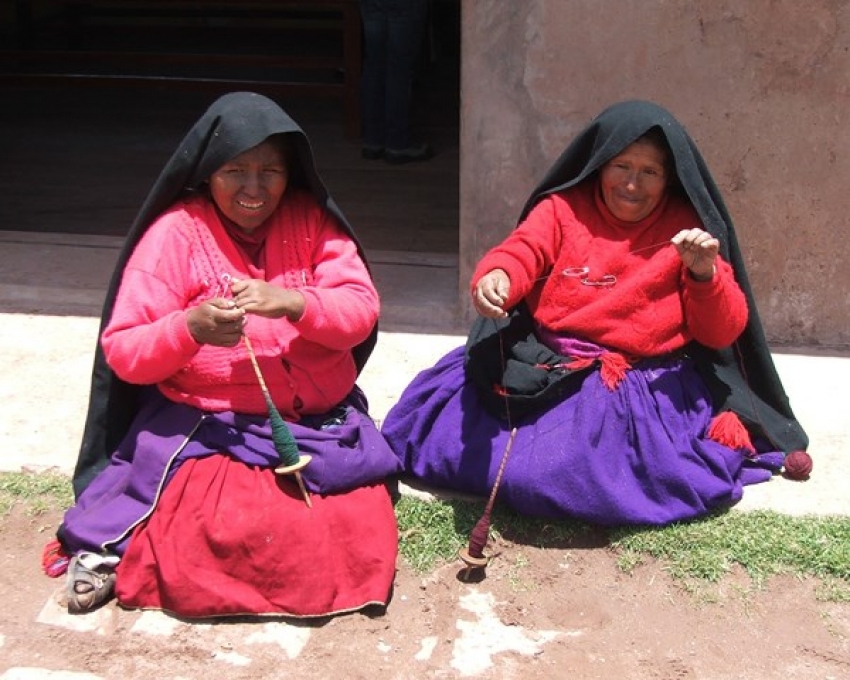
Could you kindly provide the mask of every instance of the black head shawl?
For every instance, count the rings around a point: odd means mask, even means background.
[[[303,180],[320,205],[332,213],[357,244],[361,257],[366,261],[365,255],[348,222],[327,191],[316,170],[311,146],[305,132],[277,104],[262,95],[246,92],[226,94],[215,101],[189,131],[161,172],[134,220],[119,256],[107,291],[102,313],[100,331],[108,325],[125,266],[136,245],[151,223],[183,195],[196,189],[227,161],[261,143],[273,134],[288,134],[293,141],[298,165],[294,174]],[[140,387],[121,381],[107,365],[99,341],[95,355],[88,413],[81,448],[73,478],[74,491],[78,495],[107,464],[111,455],[127,431],[136,411]],[[359,373],[375,346],[378,330],[376,325],[368,339],[352,350]]]
[[[669,112],[657,105],[646,101],[628,101],[613,105],[602,112],[572,141],[525,204],[519,222],[523,220],[537,203],[548,195],[570,187],[592,177],[605,163],[654,127],[660,129],[667,141],[680,185],[696,210],[706,230],[719,240],[721,256],[733,267],[736,279],[745,294],[749,309],[749,321],[743,333],[731,348],[716,351],[693,342],[689,349],[710,389],[717,411],[731,410],[738,414],[754,435],[766,437],[778,450],[807,449],[808,438],[794,416],[771,356],[764,334],[731,219],[720,193],[698,149],[684,128]],[[483,335],[493,331],[483,331],[478,321],[470,337],[470,348]],[[528,315],[522,304],[515,312],[521,315]]]

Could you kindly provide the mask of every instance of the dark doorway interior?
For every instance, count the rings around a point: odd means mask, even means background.
[[[13,73],[6,62],[0,74],[4,105],[0,110],[0,176],[6,199],[0,203],[1,230],[123,236],[140,204],[159,171],[190,125],[222,90],[221,86],[162,83],[135,84],[112,80],[38,78],[49,71],[48,63],[25,74]],[[437,153],[429,162],[398,166],[360,159],[360,140],[345,134],[339,98],[303,93],[269,93],[298,121],[310,136],[320,171],[333,196],[349,218],[367,250],[457,254],[458,244],[458,175],[460,7],[459,0],[432,0],[429,29],[414,92],[415,124],[418,136],[431,142]],[[219,39],[218,48],[242,50],[235,38],[231,47]],[[155,49],[156,33],[149,34],[147,49]],[[242,70],[240,76],[250,80],[256,75]],[[162,32],[163,48],[172,36]]]

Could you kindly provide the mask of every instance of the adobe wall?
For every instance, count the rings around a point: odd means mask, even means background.
[[[652,99],[670,110],[685,125],[703,153],[732,213],[768,338],[771,344],[850,349],[850,240],[847,219],[850,188],[850,4],[839,0],[758,0],[693,3],[686,0],[462,0],[461,197],[461,295],[467,301],[467,280],[478,257],[510,231],[528,194],[576,132],[609,103],[632,98]]]

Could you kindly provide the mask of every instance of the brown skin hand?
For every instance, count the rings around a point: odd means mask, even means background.
[[[232,300],[221,298],[213,298],[187,311],[187,324],[190,333],[197,343],[225,347],[233,347],[239,343],[244,325],[245,312],[237,307]]]
[[[305,300],[302,294],[297,290],[282,288],[261,280],[255,279],[240,280],[234,279],[231,288],[234,302],[237,308],[246,313],[254,314],[267,318],[278,318],[285,317],[291,321],[297,321],[304,314]]]

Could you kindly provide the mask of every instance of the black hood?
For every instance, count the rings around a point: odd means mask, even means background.
[[[686,195],[696,210],[706,230],[719,240],[721,256],[732,266],[737,281],[746,296],[749,309],[749,319],[746,328],[731,348],[716,351],[692,342],[688,350],[695,357],[713,395],[716,411],[731,410],[739,415],[754,435],[766,438],[778,449],[788,451],[808,448],[808,438],[793,413],[768,347],[731,218],[720,193],[698,149],[682,125],[664,108],[648,101],[627,101],[612,105],[596,117],[573,140],[557,160],[525,204],[520,217],[520,223],[543,197],[596,176],[601,166],[651,129],[656,128],[662,132],[671,152],[676,179],[673,184]]]
[[[274,135],[285,134],[292,140],[297,167],[291,169],[294,180],[302,183],[315,197],[318,203],[332,213],[357,244],[361,256],[366,263],[365,255],[348,222],[329,194],[317,172],[310,142],[300,126],[272,100],[256,93],[238,92],[225,95],[216,100],[188,132],[162,170],[145,200],[132,225],[120,253],[105,297],[100,324],[101,333],[109,322],[124,269],[136,245],[151,224],[180,197],[195,190],[226,162]],[[105,465],[128,429],[136,412],[140,387],[121,381],[108,366],[98,339],[94,362],[89,406],[81,448],[73,479],[75,494],[79,494]],[[359,373],[375,346],[378,329],[376,324],[368,339],[352,350]]]

